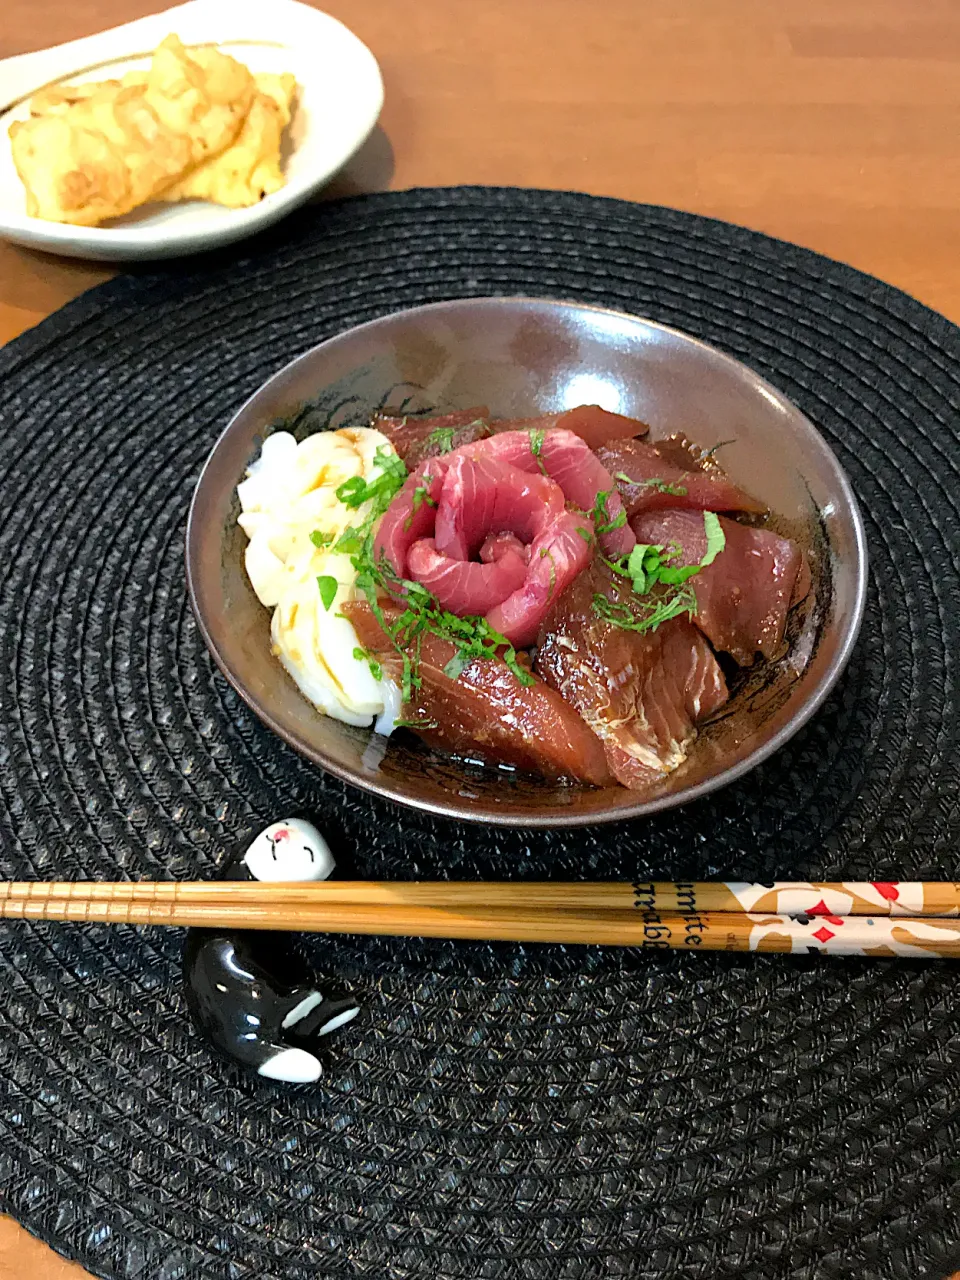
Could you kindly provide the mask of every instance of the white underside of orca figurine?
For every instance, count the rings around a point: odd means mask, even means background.
[[[259,1067],[258,1074],[264,1077],[290,1083],[311,1083],[320,1078],[322,1068],[319,1060],[308,1052],[298,1048],[287,1048],[276,1054]]]

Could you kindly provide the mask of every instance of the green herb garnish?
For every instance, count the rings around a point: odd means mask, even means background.
[[[453,444],[455,428],[451,427],[440,427],[431,431],[425,439],[424,443],[428,446],[438,446],[441,455],[450,452],[453,448]]]
[[[707,510],[704,514],[704,523],[707,539],[707,549],[699,564],[701,568],[712,564],[716,558],[725,548],[725,536],[718,515]]]
[[[372,530],[374,522],[385,510],[406,479],[408,470],[390,446],[380,446],[376,451],[374,462],[381,473],[370,483],[360,476],[351,477],[336,489],[337,498],[345,505],[354,509],[370,503],[370,511],[363,525],[358,528],[349,527],[334,543],[335,535],[314,531],[310,535],[312,544],[321,549],[331,545],[334,553],[353,555],[361,553],[368,530],[372,541]],[[329,611],[340,584],[334,576],[323,575],[316,578],[324,608]]]
[[[589,530],[582,526],[576,526],[576,532],[585,542],[588,546],[592,542],[593,536]]]
[[[371,482],[359,476],[352,477],[337,487],[336,494],[338,500],[353,510],[373,501],[378,508],[377,513],[381,515],[407,478],[407,468],[390,446],[379,446],[376,451],[374,463],[380,468],[380,474]]]
[[[353,556],[360,552],[364,543],[364,526],[357,528],[351,527],[347,528],[337,541],[333,547],[333,552]]]
[[[645,480],[635,480],[622,471],[613,476],[615,480],[635,486],[651,488],[661,493],[678,496],[685,496],[688,491],[686,487],[678,484],[667,482],[659,478],[649,478]]]
[[[319,589],[321,600],[325,610],[329,611],[337,593],[340,584],[335,577],[328,575],[322,575],[317,577],[317,584]]]
[[[545,431],[542,429],[531,429],[528,433],[530,444],[530,449],[542,474],[546,475],[547,471],[542,459],[541,455],[545,437]]]
[[[635,604],[614,604],[601,593],[596,593],[593,598],[593,611],[598,617],[620,628],[642,633],[654,630],[663,623],[684,613],[691,615],[696,612],[696,596],[689,586],[670,597],[655,601],[651,600],[639,607]]]
[[[539,559],[550,558],[550,573],[548,591],[548,600],[552,595],[556,586],[556,563],[552,553],[546,548],[541,548],[539,555]]]
[[[518,662],[516,650],[506,637],[491,627],[483,617],[471,616],[463,618],[433,606],[427,611],[423,622],[424,628],[457,646],[457,652],[444,667],[444,674],[455,680],[471,662],[477,659],[491,659],[499,656],[518,681],[525,686],[535,685],[535,678]]]
[[[682,588],[671,596],[663,595],[656,601],[644,601],[638,613],[633,602],[615,605],[598,592],[593,598],[594,613],[617,626],[643,632],[654,629],[663,622],[684,612],[692,615],[697,609],[696,597],[692,588],[683,584],[713,562],[725,546],[725,536],[717,514],[704,511],[704,524],[707,546],[701,561],[693,565],[678,565],[674,563],[683,550],[676,541],[667,546],[638,543],[629,554],[615,561],[604,559],[604,563],[617,575],[629,578],[635,596],[647,596],[656,585]]]
[[[627,523],[626,509],[622,508],[616,517],[611,517],[607,508],[608,502],[612,495],[612,491],[600,491],[597,496],[594,508],[589,514],[594,524],[596,533],[598,537],[622,527]]]
[[[430,495],[429,490],[435,478],[429,475],[423,475],[423,482],[415,488],[411,513],[404,523],[404,529],[409,530],[412,524],[413,516],[425,502],[430,507],[436,507],[437,503]]]
[[[374,680],[379,682],[382,678],[382,666],[373,653],[366,649],[358,646],[354,648],[353,653],[354,658],[361,661],[367,661],[371,674]]]

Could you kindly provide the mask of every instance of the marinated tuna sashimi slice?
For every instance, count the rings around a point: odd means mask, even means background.
[[[529,562],[531,548],[514,535],[510,533],[501,532],[488,535],[481,546],[479,553],[480,560],[486,564],[500,558],[506,549],[512,549],[523,558],[525,562]]]
[[[417,540],[434,535],[435,514],[449,461],[442,457],[424,461],[410,474],[382,517],[374,539],[374,557],[378,565],[384,556],[400,578],[407,577],[407,561],[409,550]]]
[[[493,434],[516,430],[528,431],[532,430],[565,429],[577,434],[593,451],[608,441],[647,434],[649,427],[642,421],[602,409],[599,405],[582,405],[565,411],[527,419],[502,420],[490,422]]]
[[[442,607],[460,616],[488,614],[524,585],[528,572],[528,560],[509,544],[500,543],[498,555],[486,562],[456,559],[438,552],[435,539],[425,538],[417,541],[410,550],[408,557],[408,575],[434,594]]]
[[[463,560],[475,557],[489,534],[510,533],[526,544],[532,543],[546,526],[565,510],[564,492],[555,481],[537,472],[530,474],[492,457],[471,457],[460,451],[448,459],[436,513],[436,542],[439,553]]]
[[[610,440],[625,437],[646,435],[649,430],[648,425],[639,420],[605,410],[596,405],[582,405],[569,410],[557,417],[556,428],[573,431],[593,450]]]
[[[538,678],[531,686],[523,685],[500,658],[473,660],[455,679],[445,675],[444,668],[457,653],[454,644],[426,631],[421,640],[418,672],[421,683],[404,709],[405,720],[423,723],[415,731],[431,745],[457,754],[507,765],[554,779],[569,779],[599,786],[612,784],[602,745],[571,705]],[[363,647],[376,655],[387,673],[398,679],[403,661],[366,603],[352,602],[343,605]],[[388,619],[396,616],[396,610],[387,611]]]
[[[644,441],[626,439],[611,442],[598,449],[597,456],[616,482],[620,495],[631,518],[645,511],[673,508],[720,511],[764,512],[767,508],[738,487],[716,466],[706,470],[684,468],[675,464],[676,452],[667,441],[661,454],[657,445]]]
[[[517,647],[528,647],[534,643],[544,616],[565,589],[586,567],[592,555],[589,543],[593,527],[589,519],[564,511],[549,525],[531,545],[523,585],[486,614],[486,619],[491,627],[505,636]]]
[[[490,456],[472,457],[460,452],[450,458],[432,459],[409,478],[386,512],[375,539],[375,557],[384,551],[398,577],[416,580],[434,594],[442,607],[461,616],[480,615],[517,647],[532,644],[546,610],[592,556],[593,525],[590,518],[567,512],[562,489],[555,481],[537,472],[531,474]]]
[[[485,405],[430,418],[377,416],[371,425],[387,436],[397,453],[411,471],[428,458],[444,455],[464,444],[490,436],[489,411]]]
[[[594,595],[603,595],[614,607],[628,602],[632,593],[627,582],[612,575],[595,562],[570,587],[552,609],[540,631],[535,670],[574,707],[602,741],[611,771],[622,785],[641,791],[652,787],[683,762],[696,735],[696,725],[723,705],[728,695],[723,673],[702,634],[684,617],[676,617],[647,632],[628,631],[597,615],[594,608]]]
[[[768,530],[750,528],[724,517],[719,518],[726,540],[724,549],[712,563],[688,581],[698,599],[694,622],[717,649],[728,652],[740,666],[751,666],[758,652],[768,659],[775,655],[782,644],[789,608],[810,591],[809,569],[799,545]],[[675,510],[643,514],[632,522],[640,542],[667,547],[674,543],[680,548],[675,564],[698,564],[707,548],[703,517],[692,511]]]
[[[600,493],[609,494],[606,506],[610,524],[616,524],[624,508],[612,476],[579,436],[568,430],[547,430],[542,432],[534,431],[510,431],[466,446],[460,451],[468,456],[493,458],[531,474],[545,474],[558,483],[568,503],[585,512],[593,511]],[[628,553],[636,542],[631,530],[626,524],[597,534],[608,556],[617,557]]]

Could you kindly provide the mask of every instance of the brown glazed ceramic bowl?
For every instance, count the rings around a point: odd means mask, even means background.
[[[655,323],[590,306],[535,299],[481,298],[434,304],[386,316],[320,344],[277,373],[242,407],[218,440],[198,481],[189,517],[185,558],[192,603],[206,643],[227,679],[266,725],[318,765],[359,787],[398,802],[462,820],[531,827],[569,826],[628,818],[689,801],[736,779],[775,751],[815,713],[848,660],[861,621],[866,583],[866,551],[861,519],[847,479],[822,438],[804,415],[753,371],[695,339]],[[792,619],[786,654],[735,679],[732,698],[719,719],[702,730],[687,762],[641,803],[631,791],[557,784],[453,759],[429,750],[405,731],[389,741],[323,716],[305,700],[270,651],[268,611],[260,605],[246,578],[235,488],[270,431],[283,427],[300,438],[319,429],[366,424],[377,409],[445,412],[482,403],[497,417],[526,417],[590,402],[649,422],[651,440],[683,431],[704,447],[727,441],[721,461],[736,482],[770,505],[775,526],[799,539],[811,555],[816,590]]]

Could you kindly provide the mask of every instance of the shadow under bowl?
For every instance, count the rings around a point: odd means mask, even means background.
[[[735,780],[772,754],[812,717],[841,673],[855,641],[863,612],[867,563],[862,521],[850,485],[831,451],[809,420],[773,387],[741,363],[681,332],[625,314],[573,303],[521,298],[475,298],[432,304],[383,317],[327,340],[279,371],[238,411],[212,450],[195,489],[187,530],[186,563],[191,601],[203,636],[223,674],[260,719],[300,753],[347,782],[388,799],[458,820],[524,827],[564,827],[631,818],[690,801]],[[495,417],[527,417],[593,402],[649,423],[651,441],[681,432],[706,448],[725,442],[722,465],[737,483],[770,506],[772,526],[802,543],[811,560],[815,588],[805,604],[792,612],[785,654],[734,676],[731,699],[718,719],[703,728],[686,762],[643,800],[624,788],[595,789],[553,782],[451,758],[427,748],[407,732],[389,740],[325,717],[308,703],[270,651],[269,612],[258,602],[245,573],[236,487],[271,431],[285,428],[301,439],[314,431],[366,424],[382,408],[404,413],[445,412],[486,403]]]

